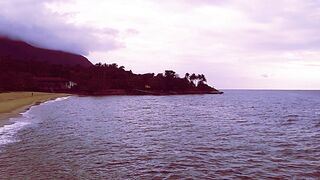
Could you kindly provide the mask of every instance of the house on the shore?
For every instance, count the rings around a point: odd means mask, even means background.
[[[33,78],[36,88],[41,91],[52,92],[70,91],[73,87],[77,86],[77,83],[74,82],[63,78],[55,77],[35,77]]]

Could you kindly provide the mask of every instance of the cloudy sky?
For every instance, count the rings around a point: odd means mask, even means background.
[[[0,0],[0,34],[14,38],[24,40],[36,46],[67,51],[81,54],[87,57],[94,63],[98,62],[117,63],[137,73],[156,72],[161,72],[167,69],[172,69],[182,76],[187,72],[204,73],[209,80],[209,84],[221,89],[229,88],[262,89],[320,89],[320,0],[252,0],[248,1],[228,0],[92,0]]]

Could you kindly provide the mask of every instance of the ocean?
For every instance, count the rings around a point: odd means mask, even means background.
[[[9,119],[13,123],[0,127],[0,179],[320,179],[320,91],[274,91],[252,90],[226,90],[224,95],[190,95],[168,96],[138,96],[72,97],[62,98],[35,106],[18,117]]]

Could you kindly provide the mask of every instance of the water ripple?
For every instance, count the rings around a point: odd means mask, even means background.
[[[315,107],[319,107],[320,103],[319,92],[307,91],[228,91],[223,96],[204,95],[182,96],[122,96],[93,98],[89,97],[72,97],[52,103],[47,103],[29,110],[29,121],[18,121],[34,124],[23,128],[14,128],[10,137],[20,140],[0,147],[0,177],[6,179],[143,179],[320,179],[320,120]],[[7,139],[1,129],[0,137]]]

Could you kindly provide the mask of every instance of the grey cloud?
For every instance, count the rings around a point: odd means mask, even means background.
[[[126,30],[126,33],[132,35],[136,35],[140,33],[139,31],[135,29],[130,28]]]
[[[320,64],[307,64],[304,66],[316,67],[320,67]]]
[[[312,51],[320,49],[320,39],[319,35],[320,29],[320,1],[308,0],[303,1],[295,0],[262,1],[254,0],[252,1],[223,1],[224,7],[233,9],[241,12],[246,19],[243,21],[244,25],[234,29],[231,31],[222,32],[216,29],[199,29],[198,31],[205,36],[211,38],[215,41],[219,40],[223,43],[227,44],[229,48],[234,47],[245,50],[249,49],[253,52],[268,51],[295,51],[308,50]],[[184,0],[191,2],[194,0]],[[215,5],[214,1],[211,5]]]
[[[189,4],[196,5],[224,5],[228,3],[230,1],[228,0],[180,0],[182,1]]]
[[[124,45],[118,41],[118,31],[111,28],[97,29],[84,26],[77,26],[66,22],[65,19],[67,15],[63,15],[52,12],[45,7],[46,3],[57,1],[62,1],[60,0],[46,0],[42,1],[28,0],[11,0],[13,1],[0,2],[0,35],[16,39],[23,40],[33,45],[40,47],[76,53],[84,55],[88,55],[92,51],[107,51],[123,47]]]
[[[292,1],[280,0],[276,2],[270,1],[272,2],[253,1],[257,3],[253,3],[241,6],[242,10],[246,12],[251,19],[257,23],[264,24],[265,28],[250,29],[255,32],[252,34],[247,34],[252,42],[250,43],[252,48],[259,49],[282,51],[301,50],[316,50],[320,49],[320,39],[318,35],[320,28],[319,20],[320,22],[320,1],[312,0],[298,1],[290,0]]]

